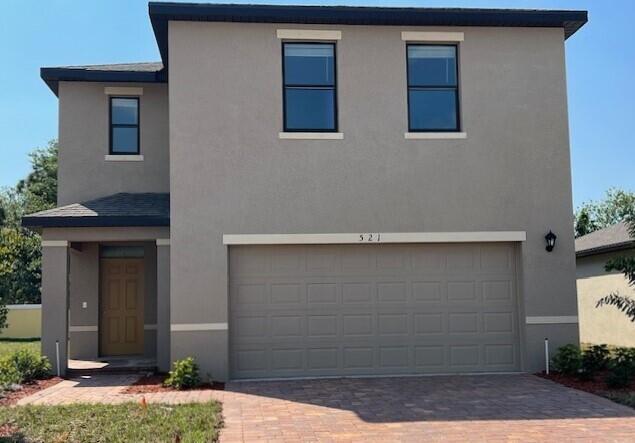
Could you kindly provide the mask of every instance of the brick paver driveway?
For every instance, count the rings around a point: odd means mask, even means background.
[[[138,401],[143,397],[150,403],[181,403],[217,400],[222,401],[225,426],[221,433],[221,443],[250,441],[257,442],[389,442],[404,441],[411,442],[480,441],[484,442],[531,441],[575,442],[588,441],[635,442],[635,410],[619,405],[597,396],[564,387],[531,375],[501,375],[336,379],[263,382],[241,382],[227,383],[225,391],[191,391],[148,394],[123,394],[124,387],[137,380],[138,376],[114,375],[100,375],[95,377],[68,380],[21,400],[19,404],[115,403]]]
[[[226,428],[221,435],[221,442],[248,441],[356,441],[362,442],[427,441],[555,441],[559,442],[582,441],[635,441],[635,411],[594,395],[566,388],[531,375],[485,375],[481,376],[462,376],[311,380],[306,381],[246,382],[228,383],[222,401]]]

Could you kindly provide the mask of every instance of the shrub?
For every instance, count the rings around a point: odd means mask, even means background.
[[[51,366],[47,358],[39,356],[37,353],[27,349],[20,349],[10,354],[8,358],[14,365],[20,375],[21,380],[20,383],[27,383],[37,379],[42,379],[49,375],[51,370]]]
[[[617,348],[614,353],[613,357],[609,363],[609,372],[605,380],[606,384],[611,388],[622,388],[628,386],[635,376],[635,349],[631,348]]]
[[[178,389],[186,389],[194,387],[200,383],[200,379],[197,365],[192,357],[190,357],[173,362],[173,370],[169,372],[169,377],[164,381],[164,385]]]
[[[21,376],[17,369],[15,365],[10,359],[5,357],[0,362],[0,393],[2,390],[11,389],[15,385],[21,384]]]
[[[556,371],[566,375],[577,375],[581,369],[582,363],[582,354],[579,348],[572,344],[568,344],[559,348],[556,354],[552,359],[552,363],[553,367]]]
[[[592,376],[597,372],[606,369],[609,361],[610,353],[607,345],[593,345],[584,351],[582,356],[581,367],[582,373],[583,375]]]

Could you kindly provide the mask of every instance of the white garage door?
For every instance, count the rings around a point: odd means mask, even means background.
[[[230,251],[230,363],[232,378],[439,373],[518,370],[520,358],[516,287],[515,248],[513,243],[467,244],[390,245],[231,246]]]

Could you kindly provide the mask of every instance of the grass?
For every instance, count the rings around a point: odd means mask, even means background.
[[[219,430],[222,424],[220,403],[216,402],[209,403],[174,405],[150,404],[144,407],[139,403],[128,403],[117,405],[85,404],[58,406],[30,406],[10,408],[0,408],[0,428],[11,429],[10,436],[0,437],[1,442],[110,442],[114,443],[133,442],[212,442],[217,441]]]
[[[31,350],[40,354],[40,339],[0,339],[0,358],[17,350],[22,348],[26,348]]]

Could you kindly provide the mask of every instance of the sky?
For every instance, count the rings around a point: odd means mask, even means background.
[[[52,66],[153,61],[160,60],[147,12],[147,0],[100,0],[82,1],[60,0],[2,0],[0,18],[0,187],[13,185],[30,171],[28,154],[33,148],[46,146],[48,141],[57,137],[57,99],[39,77],[39,67]],[[632,84],[635,73],[635,0],[594,1],[518,0],[470,0],[327,1],[225,0],[226,3],[333,4],[363,6],[493,7],[498,8],[562,9],[584,9],[589,11],[589,22],[566,42],[566,59],[574,205],[601,198],[607,189],[615,187],[635,192],[635,89]]]

